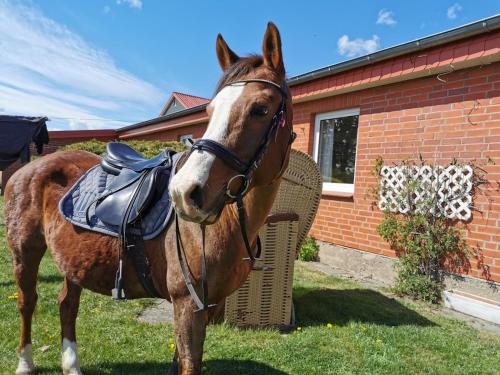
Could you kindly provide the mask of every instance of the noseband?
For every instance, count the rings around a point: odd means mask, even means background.
[[[243,202],[243,198],[248,191],[253,174],[263,160],[272,139],[277,139],[278,129],[286,126],[286,101],[288,97],[288,90],[286,86],[281,86],[272,81],[263,79],[248,79],[231,82],[227,86],[238,84],[257,83],[267,84],[278,89],[281,95],[281,102],[278,110],[273,117],[259,146],[252,159],[248,162],[243,161],[233,152],[223,145],[210,139],[200,139],[193,143],[191,149],[186,156],[185,160],[196,150],[209,152],[221,160],[237,173],[229,179],[225,186],[225,195],[233,202],[237,204],[240,228],[248,256],[244,260],[254,261],[259,260],[262,246],[259,236],[257,236],[257,251],[254,257],[248,237],[246,222],[246,212]],[[202,238],[202,260],[201,265],[203,302],[196,292],[187,271],[187,266],[182,254],[182,245],[177,214],[176,215],[176,226],[177,252],[184,280],[193,300],[198,307],[198,311],[203,311],[212,306],[208,304],[208,296],[207,277],[205,257],[205,225],[201,224]],[[293,127],[289,123],[289,142],[287,151],[283,158],[280,171],[273,181],[281,176],[284,171],[284,165],[296,135],[293,131]],[[235,194],[231,193],[231,186],[236,180],[241,180],[241,185]]]

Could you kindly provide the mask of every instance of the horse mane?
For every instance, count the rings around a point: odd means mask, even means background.
[[[236,81],[247,75],[252,71],[259,67],[263,64],[263,57],[259,55],[250,55],[240,59],[226,70],[217,85],[216,94],[225,86],[232,82]]]

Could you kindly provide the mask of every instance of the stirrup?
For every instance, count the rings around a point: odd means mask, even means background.
[[[122,288],[118,289],[119,288],[113,288],[111,292],[113,300],[118,301],[126,300],[126,298],[124,292]]]
[[[115,288],[113,288],[111,292],[113,300],[118,301],[125,300],[126,298],[123,288],[123,279],[122,277],[123,263],[122,259],[120,259],[117,273],[115,281]]]

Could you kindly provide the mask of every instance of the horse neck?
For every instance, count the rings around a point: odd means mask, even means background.
[[[246,222],[248,238],[252,243],[256,238],[259,230],[265,223],[267,217],[271,209],[279,187],[279,179],[270,185],[255,187],[248,192],[244,199],[244,204],[246,212]],[[243,246],[240,233],[241,230],[239,222],[237,209],[235,204],[226,206],[222,214],[220,223],[230,224],[229,225],[232,240],[237,242],[235,245]]]

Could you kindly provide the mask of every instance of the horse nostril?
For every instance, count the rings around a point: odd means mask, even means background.
[[[189,197],[197,208],[201,208],[203,203],[202,196],[202,189],[200,185],[195,185],[194,189],[190,192]]]

